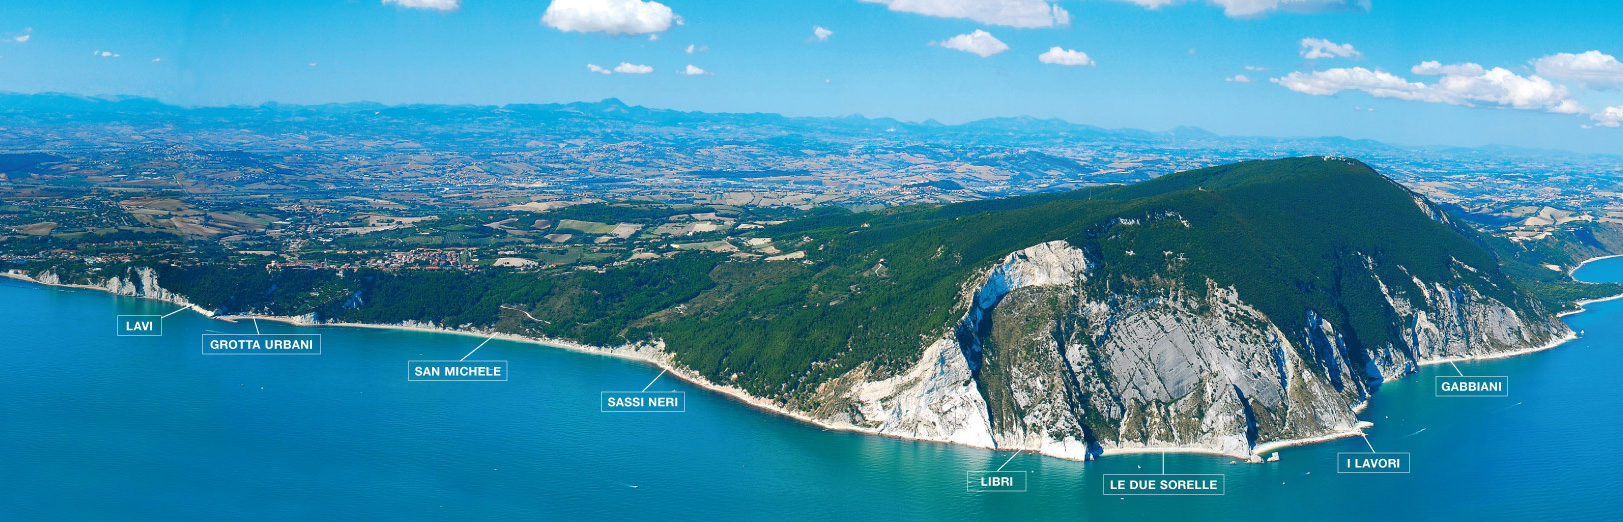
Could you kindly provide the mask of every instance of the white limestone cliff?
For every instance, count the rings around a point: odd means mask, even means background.
[[[1380,280],[1372,266],[1367,276],[1379,283],[1390,307],[1402,321],[1403,343],[1364,348],[1370,353],[1354,354],[1331,322],[1310,311],[1307,331],[1286,332],[1232,289],[1210,283],[1204,292],[1181,291],[1090,297],[1081,287],[1095,274],[1086,252],[1060,240],[1016,251],[985,272],[964,293],[967,311],[953,331],[929,343],[917,365],[900,374],[868,382],[862,369],[850,375],[856,382],[832,390],[854,406],[841,413],[840,422],[885,434],[987,447],[1028,449],[1060,457],[1085,459],[1102,453],[1170,448],[1249,456],[1259,444],[1348,434],[1358,430],[1357,412],[1380,383],[1413,372],[1418,364],[1449,357],[1476,356],[1536,346],[1568,332],[1559,321],[1533,320],[1463,284],[1453,288],[1438,282]],[[1370,361],[1364,368],[1354,368],[1354,360]]]

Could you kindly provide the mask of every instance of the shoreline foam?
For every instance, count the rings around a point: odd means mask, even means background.
[[[146,296],[120,294],[100,286],[41,282],[31,277],[7,271],[0,273],[0,277],[46,286],[100,291],[116,296],[146,299],[183,306],[207,318],[231,322],[247,319],[260,319],[303,327],[339,327],[395,330],[489,338],[537,345],[580,353],[611,357],[648,364],[699,388],[716,393],[759,410],[816,426],[825,430],[866,434],[905,440],[985,449],[1023,451],[1071,461],[1085,461],[1112,456],[1162,453],[1208,455],[1250,460],[1278,450],[1364,435],[1364,428],[1373,424],[1360,420],[1357,428],[1306,438],[1271,441],[1256,445],[1249,454],[1227,453],[1216,449],[1196,447],[1144,447],[1103,449],[1100,454],[1080,457],[1044,451],[1040,448],[996,447],[888,433],[847,423],[834,423],[789,410],[767,399],[750,394],[741,388],[713,383],[694,372],[676,366],[671,360],[672,354],[663,350],[663,345],[629,345],[618,347],[599,347],[566,340],[487,331],[453,329],[439,326],[337,322],[319,323],[300,316],[238,315],[218,315],[193,304]],[[1539,346],[1475,357],[1450,357],[1417,362],[1418,367],[1454,362],[1503,359],[1552,349],[1580,337],[1569,328],[1568,334]],[[1577,309],[1556,315],[1560,317],[1585,312],[1584,305],[1623,298],[1622,294],[1604,298],[1576,301]],[[1569,271],[1569,275],[1589,262],[1619,257],[1623,255],[1612,255],[1588,259]],[[1369,406],[1366,400],[1354,408],[1355,415]],[[1409,377],[1404,374],[1388,381]]]

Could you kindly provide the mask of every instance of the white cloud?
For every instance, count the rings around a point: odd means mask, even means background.
[[[659,36],[658,34],[649,34],[648,39],[648,41],[652,42],[654,41],[658,41],[660,37]]]
[[[1473,102],[1484,102],[1521,109],[1541,109],[1553,112],[1573,114],[1582,112],[1581,107],[1571,98],[1567,88],[1535,75],[1523,77],[1501,67],[1486,69],[1475,63],[1443,65],[1435,61],[1427,61],[1410,69],[1416,75],[1441,76],[1432,87],[1442,94],[1436,98],[1446,103],[1469,105]]]
[[[863,2],[884,4],[892,11],[905,12],[947,18],[962,18],[988,24],[1026,28],[1064,26],[1069,25],[1070,14],[1056,4],[1052,4],[1047,0],[862,0]]]
[[[634,74],[648,74],[654,71],[653,67],[646,65],[633,64],[628,62],[621,62],[620,64],[611,69],[590,63],[586,65],[587,70],[593,73],[608,75],[613,73]],[[692,71],[698,70],[698,74],[707,74],[703,71],[690,65],[688,71],[679,71],[680,74],[695,74]]]
[[[1225,78],[1224,82],[1245,83],[1250,83],[1254,81],[1251,78],[1243,74],[1237,74],[1230,77]]]
[[[553,0],[544,13],[541,19],[542,24],[567,32],[604,32],[610,34],[640,34],[661,32],[669,29],[673,23],[680,24],[680,18],[673,13],[670,7],[658,2],[639,0]]]
[[[1317,96],[1330,96],[1346,90],[1360,90],[1378,97],[1386,97],[1406,99],[1419,99],[1416,94],[1427,87],[1420,83],[1411,83],[1402,78],[1383,71],[1373,71],[1360,67],[1338,68],[1308,73],[1293,72],[1283,77],[1269,80],[1294,91]]]
[[[1056,46],[1050,48],[1047,52],[1042,53],[1038,58],[1040,62],[1045,63],[1072,66],[1093,66],[1097,64],[1083,51],[1069,50]]]
[[[1562,80],[1575,81],[1583,87],[1593,89],[1614,89],[1623,87],[1623,64],[1614,57],[1594,50],[1579,54],[1560,53],[1540,58],[1532,62],[1539,75]]]
[[[709,75],[710,73],[703,69],[690,64],[682,70],[677,71],[678,74],[693,76],[704,75]]]
[[[1164,6],[1170,5],[1176,2],[1176,0],[1121,0],[1142,6],[1149,9],[1158,9]]]
[[[106,57],[120,57],[119,53],[115,53],[110,51],[102,51],[98,50],[93,52],[93,56]]]
[[[1300,55],[1311,60],[1319,59],[1342,58],[1361,58],[1362,54],[1350,44],[1337,44],[1326,39],[1312,38],[1303,38],[1299,43],[1301,48]]]
[[[614,72],[629,74],[645,74],[652,73],[654,69],[651,66],[638,64],[632,64],[628,62],[622,62],[613,69]]]
[[[1590,115],[1591,119],[1597,122],[1596,125],[1606,127],[1618,127],[1623,126],[1623,106],[1611,106],[1605,108]]]
[[[31,34],[22,34],[24,35],[19,35],[12,38],[13,41],[17,43],[25,43],[31,39]]]
[[[1358,9],[1369,10],[1370,0],[1205,0],[1207,3],[1222,7],[1226,15],[1232,18],[1252,18],[1261,16],[1272,11],[1303,13],[1310,13]],[[1195,0],[1122,0],[1153,9],[1177,3],[1183,3]]]
[[[1268,69],[1267,67],[1259,66],[1247,65],[1242,68],[1247,71],[1258,72],[1267,71]]]
[[[972,33],[958,35],[941,42],[932,42],[932,45],[938,45],[945,48],[963,51],[975,54],[984,58],[1009,50],[1008,46],[984,30],[977,30]]]
[[[1312,72],[1294,72],[1271,81],[1294,91],[1312,95],[1328,96],[1349,90],[1361,91],[1377,97],[1467,106],[1484,106],[1576,114],[1583,111],[1564,86],[1554,84],[1536,75],[1524,77],[1503,68],[1486,69],[1475,63],[1444,65],[1433,60],[1412,67],[1411,74],[1440,77],[1433,83],[1415,82],[1384,71],[1374,71],[1360,67],[1331,69]]]
[[[382,0],[383,5],[393,4],[403,7],[410,8],[429,9],[443,11],[454,11],[460,8],[460,0]]]
[[[163,61],[163,58],[159,57],[157,57],[152,59],[151,60],[152,63],[158,63]]]
[[[1473,63],[1468,63],[1445,65],[1437,61],[1427,61],[1410,68],[1410,72],[1414,74],[1436,76],[1440,75],[1455,76],[1479,76],[1485,73],[1485,69],[1480,65]]]
[[[310,62],[306,65],[308,65],[308,67],[315,67],[318,65],[317,62]]]
[[[706,46],[695,46],[694,44],[690,44],[685,48],[684,52],[690,55],[707,52],[710,49]]]
[[[821,26],[814,26],[814,39],[817,41],[827,41],[834,32]]]

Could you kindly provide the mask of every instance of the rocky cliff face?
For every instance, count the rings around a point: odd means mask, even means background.
[[[150,267],[136,267],[124,273],[84,282],[80,277],[81,286],[105,291],[117,295],[148,298],[185,306],[194,306],[186,297],[163,288],[158,282],[156,271]],[[46,285],[70,285],[79,284],[72,281],[65,281],[55,272],[47,271],[33,277],[14,272],[14,276],[26,278]]]
[[[860,369],[825,390],[830,402],[848,405],[844,410],[822,412],[826,418],[888,434],[990,447],[1021,448],[1068,458],[1089,458],[1109,451],[1171,447],[1247,456],[1259,443],[1348,433],[1357,427],[1355,413],[1382,382],[1414,372],[1419,363],[1453,357],[1475,357],[1540,346],[1571,333],[1557,319],[1536,309],[1532,315],[1478,292],[1473,286],[1420,280],[1382,281],[1373,258],[1358,254],[1367,270],[1343,275],[1377,285],[1384,300],[1383,316],[1391,318],[1397,341],[1369,347],[1350,342],[1324,314],[1309,309],[1303,329],[1288,332],[1233,290],[1206,280],[1206,288],[1188,288],[1172,280],[1130,291],[1113,291],[1099,281],[1096,257],[1063,241],[1051,241],[1012,253],[965,290],[966,312],[954,331],[929,345],[921,361],[905,374],[869,383]],[[1456,260],[1455,273],[1465,278],[1479,270]]]

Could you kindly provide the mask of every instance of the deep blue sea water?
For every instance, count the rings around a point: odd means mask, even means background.
[[[659,370],[643,364],[527,344],[491,341],[474,358],[509,360],[509,382],[406,382],[405,360],[459,358],[482,340],[458,335],[346,328],[304,328],[261,322],[266,332],[317,332],[325,337],[320,356],[202,356],[198,337],[205,332],[253,332],[251,323],[227,323],[184,312],[166,319],[162,338],[122,338],[112,335],[115,314],[168,313],[175,306],[89,291],[51,288],[0,280],[0,361],[0,520],[708,520],[712,519],[885,520],[1617,520],[1623,517],[1623,457],[1617,437],[1623,424],[1623,301],[1601,302],[1566,320],[1586,336],[1556,349],[1508,359],[1458,364],[1466,374],[1511,376],[1510,398],[1433,398],[1430,377],[1455,371],[1445,364],[1384,386],[1361,417],[1374,423],[1369,442],[1380,450],[1413,453],[1413,473],[1406,475],[1337,475],[1333,460],[1336,451],[1368,451],[1358,438],[1285,449],[1280,463],[1231,465],[1228,457],[1166,455],[1168,473],[1225,473],[1228,492],[1222,497],[1104,497],[1101,474],[1158,471],[1161,455],[1116,456],[1085,463],[1028,455],[1015,456],[1006,469],[1031,471],[1029,493],[967,493],[963,472],[996,468],[1010,453],[823,430],[755,409],[664,376],[649,389],[687,391],[687,412],[666,414],[599,413],[599,391],[641,389]],[[1576,274],[1586,281],[1623,281],[1623,258],[1593,262]]]

